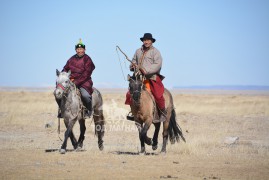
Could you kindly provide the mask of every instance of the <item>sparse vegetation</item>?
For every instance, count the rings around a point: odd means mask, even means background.
[[[234,94],[231,92],[227,94],[186,94],[174,93],[174,100],[178,121],[184,133],[187,143],[182,142],[172,145],[168,144],[168,153],[164,156],[159,154],[161,144],[156,152],[152,150],[150,146],[145,146],[149,156],[138,156],[137,153],[140,146],[137,129],[133,122],[124,119],[130,108],[124,105],[125,95],[122,91],[110,93],[107,89],[103,94],[104,100],[104,112],[106,120],[106,132],[104,140],[105,152],[99,152],[94,135],[93,123],[90,118],[86,120],[87,129],[83,153],[70,151],[65,155],[60,155],[57,151],[61,144],[57,134],[57,107],[52,92],[0,92],[0,136],[1,150],[0,173],[2,179],[46,179],[50,178],[63,179],[69,178],[74,179],[96,179],[143,178],[148,179],[176,177],[180,179],[267,179],[269,175],[268,169],[269,165],[269,95]],[[229,145],[223,144],[226,136],[238,136],[239,140],[235,144]],[[60,136],[62,139],[65,128],[62,122]],[[154,128],[150,128],[148,135],[152,136]],[[77,125],[74,130],[77,136],[79,126]],[[67,149],[72,150],[72,146],[69,141]],[[160,134],[159,143],[163,142]],[[44,127],[49,123],[50,127]],[[45,150],[50,150],[46,154]]]

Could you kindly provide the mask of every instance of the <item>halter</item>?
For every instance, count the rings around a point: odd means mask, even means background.
[[[135,105],[140,105],[140,101],[141,91],[135,90],[137,91],[134,91],[131,95],[133,102],[134,100]],[[139,93],[140,95],[138,100],[136,101],[133,97],[134,92],[135,93]]]
[[[65,88],[60,82],[59,84],[57,84],[56,88],[60,87],[64,92]]]
[[[141,86],[141,90],[140,91],[138,90],[134,90],[132,93],[130,92],[133,102],[134,100],[135,105],[139,106],[140,104],[140,100],[142,91],[144,87],[144,83],[143,83],[145,78],[144,74],[141,79],[141,84],[142,82]],[[138,80],[138,76],[142,75],[138,72],[134,74],[135,76],[135,80],[133,79],[131,79],[132,81],[137,82]],[[139,99],[136,101],[133,97],[134,92],[135,93],[139,93]]]
[[[59,82],[56,86],[56,89],[60,88],[64,91],[63,92],[64,97],[66,93],[67,94],[69,90],[72,85],[70,82],[70,80],[68,84],[70,85],[68,87],[64,87],[61,82],[60,84]]]

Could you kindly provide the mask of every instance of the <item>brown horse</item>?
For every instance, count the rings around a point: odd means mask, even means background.
[[[152,146],[152,150],[156,150],[158,146],[158,137],[160,126],[160,122],[154,123],[155,129],[154,136],[153,134],[153,139],[147,137],[147,132],[153,122],[153,119],[157,117],[160,112],[157,107],[152,94],[146,90],[145,86],[144,86],[143,82],[145,78],[139,73],[135,73],[133,76],[128,78],[129,82],[129,88],[132,99],[131,110],[134,116],[134,120],[139,132],[139,136],[141,144],[141,149],[140,153],[145,153],[145,143]],[[163,123],[163,143],[161,153],[166,153],[166,147],[168,140],[168,135],[170,140],[171,144],[175,144],[175,141],[179,142],[180,138],[185,142],[185,138],[184,137],[181,129],[176,121],[176,114],[174,108],[172,96],[170,92],[165,88],[164,94],[166,111],[167,111],[166,119]]]

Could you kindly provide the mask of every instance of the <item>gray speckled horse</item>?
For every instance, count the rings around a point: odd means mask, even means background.
[[[56,99],[61,99],[61,103],[60,108],[62,116],[63,116],[65,125],[67,129],[64,136],[64,140],[60,150],[60,153],[64,154],[66,151],[67,141],[69,137],[73,145],[74,149],[80,149],[83,147],[84,135],[86,130],[85,121],[85,109],[86,109],[83,105],[81,98],[80,93],[73,82],[69,79],[71,72],[65,73],[67,72],[60,72],[56,70],[57,77],[56,84],[56,88],[54,91],[54,95]],[[103,108],[103,102],[102,97],[100,93],[97,89],[93,88],[94,90],[92,95],[93,117],[95,125],[95,133],[98,137],[98,145],[100,150],[103,150],[104,123]],[[72,130],[74,125],[79,120],[80,128],[80,135],[78,141],[76,139]]]

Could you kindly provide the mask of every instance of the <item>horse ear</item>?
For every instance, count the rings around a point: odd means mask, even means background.
[[[69,78],[71,74],[71,70],[69,70],[68,72],[68,76]]]
[[[127,80],[130,81],[131,77],[128,73],[127,78]]]
[[[56,69],[56,74],[58,77],[60,73],[58,69]]]

